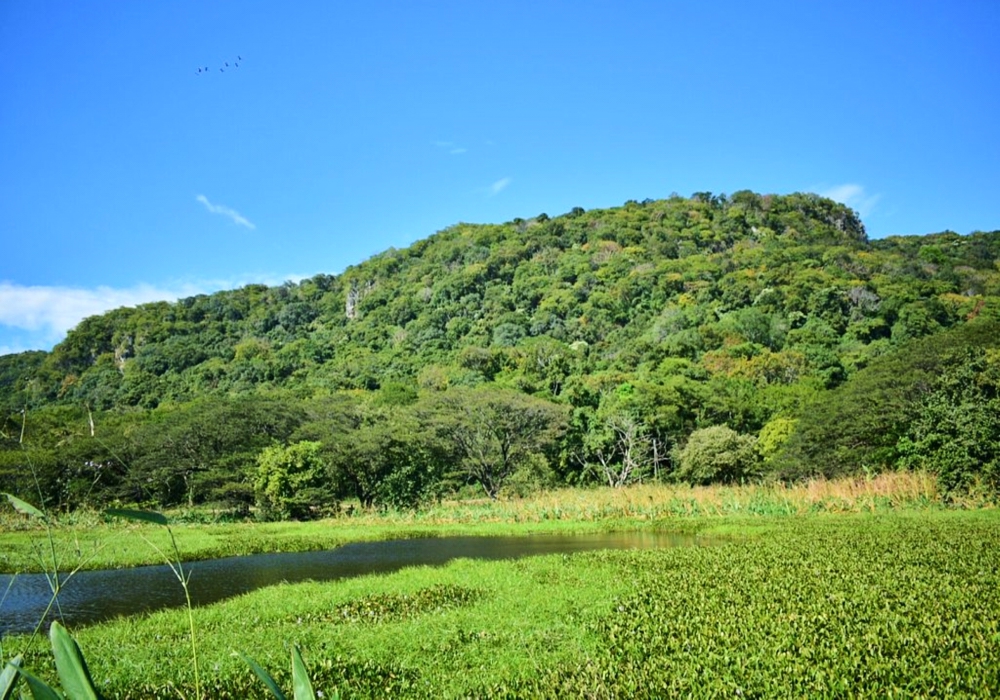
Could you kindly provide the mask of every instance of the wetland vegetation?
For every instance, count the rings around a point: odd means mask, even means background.
[[[958,510],[926,506],[849,512],[750,516],[682,516],[689,529],[729,534],[714,546],[642,551],[603,551],[495,562],[466,560],[335,582],[277,585],[194,611],[205,697],[226,698],[265,697],[267,692],[235,652],[249,653],[287,686],[287,645],[300,647],[315,688],[353,697],[662,697],[686,695],[761,697],[986,697],[1000,692],[1000,517],[994,509]],[[74,633],[88,659],[94,680],[108,698],[192,697],[194,680],[187,638],[187,612],[172,610],[85,627]],[[24,651],[25,665],[45,675],[51,663],[44,640],[4,639],[5,652]],[[669,527],[675,520],[653,520],[650,527]]]
[[[343,272],[270,288],[261,285],[112,312],[85,320],[51,351],[0,356],[0,485],[45,512],[44,520],[0,510],[0,571],[47,572],[159,563],[177,542],[176,562],[257,553],[327,549],[351,542],[420,537],[645,530],[722,536],[719,546],[640,552],[595,552],[498,562],[460,561],[351,580],[274,586],[190,612],[164,611],[74,630],[97,681],[109,697],[250,697],[267,692],[239,653],[250,654],[288,686],[288,647],[300,649],[317,688],[351,697],[681,697],[980,697],[1000,694],[997,562],[1000,540],[1000,231],[868,239],[856,211],[813,194],[759,195],[745,190],[728,196],[705,193],[487,225],[458,224],[402,250],[389,250]],[[46,679],[54,676],[43,640],[11,635],[2,640],[4,658],[23,651],[25,664]],[[163,512],[171,526],[107,519],[109,508]]]

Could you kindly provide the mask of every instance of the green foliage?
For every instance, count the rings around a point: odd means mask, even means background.
[[[924,469],[937,474],[943,489],[964,491],[974,488],[995,494],[1000,492],[1000,351],[993,349],[972,348],[957,363],[947,369],[937,382],[937,388],[924,399],[907,433],[899,439],[897,446],[902,466]]]
[[[291,652],[292,678],[293,684],[293,700],[313,700],[317,697],[310,680],[305,664],[297,647],[293,645]],[[270,674],[252,659],[244,655],[242,657],[255,673],[265,684],[276,700],[286,700],[286,697]],[[335,690],[331,696],[331,700],[336,700],[340,697]]]
[[[836,390],[821,394],[801,409],[796,430],[775,460],[780,475],[787,477],[822,475],[828,477],[905,466],[921,466],[921,460],[934,451],[937,459],[944,459],[938,447],[947,441],[946,451],[954,449],[961,443],[977,442],[989,434],[988,403],[990,388],[985,387],[986,394],[962,396],[952,380],[952,389],[937,394],[943,378],[952,377],[969,363],[969,355],[1000,347],[1000,325],[991,320],[980,320],[943,333],[910,342],[893,352],[877,357]],[[955,479],[953,485],[968,484],[977,459],[975,450],[965,456],[964,476]],[[940,430],[951,430],[954,440],[933,436],[932,422],[943,421]],[[960,418],[962,407],[976,415],[985,410],[982,420]],[[963,371],[977,372],[975,364]],[[953,418],[945,420],[947,411],[952,411]],[[988,384],[993,380],[983,377],[982,381]],[[974,382],[968,389],[976,391]]]
[[[9,700],[13,695],[14,690],[19,677],[19,670],[22,663],[23,657],[18,655],[6,663],[0,673],[0,700]]]
[[[378,507],[414,508],[439,496],[446,474],[449,457],[440,442],[420,417],[422,404],[413,385],[390,385],[387,391],[380,390],[363,396],[361,401],[346,393],[306,402],[307,419],[292,437],[322,442],[322,457],[325,463],[324,484],[336,498],[357,498],[365,508]]]
[[[430,405],[437,433],[451,444],[460,461],[462,473],[468,481],[480,485],[490,498],[497,498],[506,481],[536,454],[552,454],[558,438],[566,426],[565,412],[560,406],[512,391],[485,387],[473,389],[450,390]]]
[[[50,630],[50,641],[57,671],[66,698],[70,700],[101,700],[104,696],[96,690],[87,664],[77,644],[62,625],[57,621],[52,623]],[[64,696],[40,679],[15,663],[9,663],[7,669],[16,669],[16,675],[23,679],[28,687],[34,700],[63,700]],[[2,697],[7,698],[16,685],[16,677],[10,676],[7,681]]]
[[[988,608],[997,598],[992,546],[997,533],[912,522],[876,525],[873,531],[839,522],[823,528],[811,523],[796,537],[790,530],[772,533],[753,544],[678,551],[667,557],[651,552],[613,555],[634,588],[616,600],[590,629],[601,645],[585,659],[540,670],[537,675],[472,691],[471,695],[518,697],[736,697],[761,698],[842,697],[988,697],[998,693],[997,621]],[[948,584],[958,576],[962,586]]]
[[[757,438],[751,435],[740,434],[726,426],[720,425],[695,430],[688,439],[687,443],[676,452],[677,467],[674,476],[678,479],[694,484],[706,484],[717,481],[725,483],[739,483],[758,474],[759,454],[756,447]]]
[[[254,480],[254,492],[261,517],[268,519],[308,519],[312,517],[313,509],[327,505],[329,497],[322,489],[325,466],[322,457],[322,444],[318,442],[302,441],[287,446],[275,445],[266,448],[257,456],[257,468]]]
[[[340,624],[349,623],[377,624],[404,620],[427,614],[438,614],[451,610],[472,605],[483,597],[483,591],[453,584],[431,586],[409,594],[375,594],[351,601],[337,607],[330,613],[318,619],[324,622]]]
[[[788,417],[778,416],[762,427],[758,436],[757,449],[763,461],[766,462],[776,455],[795,432],[797,420]]]
[[[319,440],[329,467],[324,487],[371,505],[412,507],[430,501],[454,484],[435,422],[415,408],[436,393],[483,385],[564,405],[572,425],[558,440],[559,459],[545,458],[564,482],[633,480],[659,474],[661,453],[687,440],[696,426],[725,424],[742,433],[757,434],[777,416],[795,418],[807,398],[831,407],[853,437],[841,439],[820,410],[809,409],[769,466],[784,476],[857,473],[898,463],[897,444],[924,398],[922,371],[907,370],[904,347],[953,342],[955,329],[1000,318],[1000,232],[945,233],[870,241],[854,210],[813,194],[763,195],[743,190],[729,196],[704,192],[550,217],[541,215],[500,224],[451,226],[402,250],[389,250],[343,272],[270,288],[262,285],[128,308],[83,320],[52,352],[0,357],[0,477],[12,492],[59,508],[126,503],[165,505],[215,503],[237,518],[249,515],[257,453],[273,443]],[[352,415],[347,426],[301,433],[309,411],[320,401],[364,404],[370,415]],[[874,388],[866,367],[895,364],[900,387]],[[611,406],[608,389],[626,384],[636,388],[628,406]],[[23,466],[31,458],[39,483],[27,483]],[[878,402],[891,404],[883,418],[867,418]],[[429,441],[411,439],[411,433],[433,434]]]
[[[655,467],[656,449],[660,441],[650,428],[654,416],[650,415],[649,408],[637,400],[635,387],[628,383],[620,385],[613,391],[603,392],[597,410],[587,417],[590,426],[582,440],[582,459],[588,467],[597,473],[601,481],[610,486],[618,488],[642,480],[644,476],[651,475]]]
[[[96,700],[102,696],[96,691],[90,672],[83,655],[76,642],[57,620],[50,626],[50,638],[57,670],[62,685],[67,695],[71,698],[83,700]]]
[[[343,495],[356,497],[366,509],[373,506],[383,507],[414,508],[437,496],[444,478],[448,456],[434,434],[425,430],[415,415],[420,405],[409,407],[360,405],[354,408],[352,430],[329,436],[327,451],[331,476]]]
[[[16,354],[0,355],[0,416],[16,414],[27,406],[35,405],[36,384],[32,378],[46,359],[47,353],[40,351],[31,351]],[[5,431],[11,426],[4,426]]]
[[[5,700],[11,697],[19,679],[23,679],[34,700],[102,700],[105,696],[97,690],[87,663],[76,641],[59,622],[55,620],[50,627],[50,640],[57,673],[63,692],[59,692],[44,681],[22,667],[22,661],[20,656],[8,662],[0,676],[0,699]],[[318,696],[313,689],[305,664],[297,647],[293,646],[291,651],[293,694],[294,700],[314,700]],[[271,676],[251,658],[241,655],[244,660],[278,700],[285,700],[285,695]],[[339,698],[339,694],[335,690],[330,697],[334,699]],[[197,697],[201,697],[200,690],[196,688]]]
[[[120,499],[126,502],[154,502],[164,506],[219,500],[219,490],[235,478],[243,479],[253,470],[258,452],[276,441],[285,440],[304,419],[304,413],[295,401],[249,395],[229,399],[207,396],[189,404],[160,406],[131,433],[125,461],[128,467]]]

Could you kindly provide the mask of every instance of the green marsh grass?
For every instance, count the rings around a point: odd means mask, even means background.
[[[288,644],[302,649],[317,695],[337,687],[346,698],[554,697],[994,697],[1000,692],[1000,512],[937,510],[797,515],[778,518],[718,518],[718,524],[760,523],[756,536],[734,537],[710,546],[658,550],[594,552],[495,562],[459,560],[438,568],[418,567],[391,574],[323,583],[305,583],[264,589],[198,610],[199,647],[206,698],[268,697],[267,691],[235,651],[249,649],[282,687],[289,687]],[[187,614],[174,610],[83,628],[76,633],[97,685],[111,698],[174,698],[192,691],[194,679],[185,650]],[[38,668],[35,642],[24,662]]]
[[[5,654],[0,653],[0,699],[9,700],[21,681],[28,689],[20,694],[25,699],[28,691],[35,700],[60,700],[64,695],[71,700],[99,700],[106,696],[96,688],[85,657],[76,641],[57,619],[50,626],[51,659],[64,694],[23,666],[24,653],[7,660]],[[193,671],[194,699],[199,700],[203,697],[195,630],[194,613],[189,586],[191,573],[185,571],[179,547],[168,519],[158,512],[120,509],[105,512],[110,517],[162,526],[170,540],[171,549],[165,552],[144,534],[139,535],[164,561],[176,577],[185,594],[190,650],[190,667]],[[59,597],[62,591],[61,583],[68,581],[79,569],[75,569],[61,579],[57,554],[48,515],[34,506],[10,494],[4,494],[13,508],[23,515],[43,523],[51,554],[50,559],[40,558],[52,593],[50,601],[24,646],[30,648],[53,607],[59,608]],[[295,700],[317,700],[299,649],[293,645],[291,652],[292,689]],[[262,682],[276,700],[285,700],[286,696],[272,676],[252,658],[240,653],[240,657]],[[170,679],[166,686],[183,698],[189,696]],[[0,602],[1,606],[14,582],[14,577]],[[333,689],[331,700],[339,699],[339,694]]]

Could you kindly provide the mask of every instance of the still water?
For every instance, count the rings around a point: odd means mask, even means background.
[[[693,536],[633,532],[578,535],[546,535],[499,537],[447,537],[356,543],[325,551],[243,556],[187,563],[184,570],[191,572],[190,591],[194,605],[204,605],[280,582],[321,581],[395,571],[408,566],[441,565],[458,558],[497,560],[556,553],[569,553],[601,549],[640,549],[689,546],[699,543]],[[71,627],[185,604],[183,590],[173,573],[166,565],[76,573],[59,596],[62,621]],[[0,635],[31,631],[41,617],[51,595],[46,578],[40,574],[0,575]]]

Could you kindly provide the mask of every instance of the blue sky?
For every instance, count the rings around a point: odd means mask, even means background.
[[[871,236],[1000,229],[1000,4],[996,0],[933,2],[700,2],[578,1],[433,2],[421,0],[254,2],[7,0],[0,9],[0,353],[52,348],[80,318],[112,308],[263,282],[273,284],[322,272],[335,273],[391,246],[402,247],[457,222],[493,222],[702,191],[819,192],[848,203],[861,214]]]

